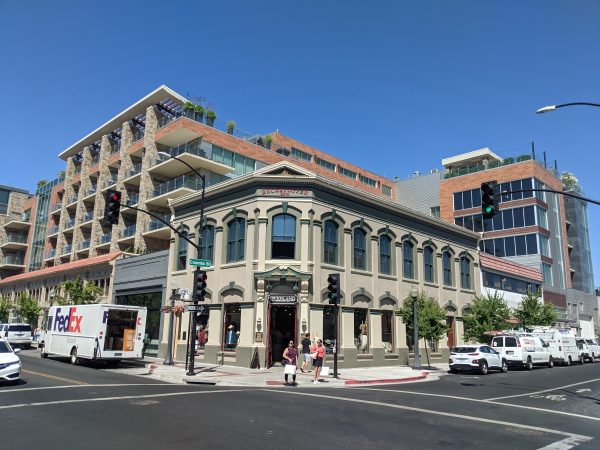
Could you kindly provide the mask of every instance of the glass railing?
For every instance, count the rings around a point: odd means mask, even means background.
[[[141,172],[142,164],[140,163],[136,163],[132,165],[132,166],[127,172],[125,177],[128,178],[133,176],[136,175]]]
[[[97,189],[97,186],[92,186],[88,188],[86,192],[86,196],[92,195],[92,194],[96,193]]]
[[[201,148],[201,141],[202,140],[198,139],[191,142],[175,147],[160,151],[164,151],[172,156],[178,156],[186,153],[191,154],[205,158],[207,157],[205,150]],[[163,158],[160,162],[169,159],[164,155],[158,155]]]
[[[126,198],[125,204],[129,206],[133,206],[139,203],[139,193],[128,193],[127,196],[127,200]]]
[[[86,222],[92,220],[94,216],[94,211],[88,211],[90,212],[86,212],[82,219],[82,222]]]
[[[177,189],[184,188],[194,190],[198,190],[202,189],[202,181],[195,176],[184,175],[179,177],[172,179],[155,186],[153,190],[150,190],[149,197],[152,198],[165,194]]]
[[[79,244],[78,249],[79,250],[84,250],[89,248],[91,240],[88,238],[89,239],[85,239]]]
[[[27,243],[27,235],[18,233],[7,233],[7,238],[6,242],[21,243]]]
[[[56,255],[56,250],[54,249],[53,249],[46,251],[44,254],[44,259],[50,259],[55,257]]]
[[[61,254],[62,255],[70,254],[72,251],[72,244],[67,244],[69,245],[65,245],[62,249]]]
[[[133,138],[133,142],[137,141],[143,138],[145,133],[145,130],[143,129],[135,129],[132,134]]]
[[[59,228],[59,226],[58,225],[49,226],[47,231],[48,235],[52,235],[58,232]]]
[[[75,219],[73,218],[68,220],[65,225],[65,229],[68,229],[74,227],[75,223]]]
[[[154,218],[152,218],[148,226],[148,231],[153,231],[166,227],[168,226],[164,223]],[[170,223],[171,217],[168,213],[167,215],[161,216],[161,217],[165,222]]]
[[[118,177],[114,176],[105,181],[103,185],[103,188],[106,188],[117,183],[117,178]]]
[[[130,237],[134,235],[136,230],[136,225],[134,224],[132,225],[126,226],[123,230],[122,234],[122,238]]]
[[[100,239],[99,243],[102,244],[111,243],[112,233],[110,232],[107,233],[103,234]]]
[[[518,163],[531,160],[532,156],[528,154],[524,154],[516,157],[508,157],[503,159],[503,161],[492,161],[487,164],[487,166],[482,164],[478,164],[453,170],[448,172],[443,175],[445,179],[461,176],[477,172]]]
[[[62,202],[54,204],[50,207],[50,211],[53,212],[57,211],[61,209],[62,209]]]
[[[112,142],[112,145],[111,154],[119,152],[121,147],[121,141],[116,141],[118,142]]]
[[[5,256],[1,259],[3,264],[18,265],[24,265],[24,256],[12,255],[7,255],[9,256]]]

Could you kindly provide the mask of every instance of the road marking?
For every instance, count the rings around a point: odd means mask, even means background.
[[[20,388],[13,390],[6,390],[0,391],[0,395],[3,394],[8,394],[26,391],[48,390],[55,389],[68,389],[86,387],[118,387],[141,386],[171,386],[176,387],[189,386],[193,385],[187,385],[168,383],[159,383],[155,384],[141,383],[129,383],[127,384],[88,384],[82,385],[50,386],[42,387],[24,388]]]
[[[83,382],[66,378],[48,374],[41,372],[34,371],[30,370],[22,370],[23,374],[24,373],[41,376],[44,377],[60,381],[63,381],[71,383],[78,385],[87,385],[88,383]]]
[[[575,393],[580,393],[584,392],[588,391],[586,392],[591,392],[591,389],[579,389],[575,391],[577,392]]]
[[[553,443],[539,449],[537,450],[567,450],[579,445],[587,441],[582,441],[576,437],[567,437],[567,438]]]
[[[579,443],[589,441],[593,439],[592,437],[548,428],[534,426],[491,419],[477,417],[447,412],[439,411],[407,406],[367,400],[341,397],[330,395],[316,394],[269,389],[260,389],[264,391],[282,394],[316,397],[321,399],[326,398],[330,399],[390,408],[448,417],[492,424],[536,431],[564,436],[571,439],[576,439]]]
[[[408,394],[417,395],[439,397],[461,400],[475,402],[483,403],[506,406],[516,408],[532,410],[573,417],[596,421],[600,421],[600,417],[594,417],[562,411],[551,410],[543,408],[514,404],[500,402],[481,399],[477,399],[439,394],[425,393],[409,391],[387,389],[369,388],[351,388],[355,390],[359,389],[363,390],[367,390],[387,392]]]
[[[132,399],[137,400],[147,398],[154,398],[189,395],[212,394],[248,391],[245,389],[231,389],[233,390],[210,391],[181,392],[157,394],[139,395],[135,395],[112,397],[91,398],[81,399],[75,399],[55,401],[26,403],[0,406],[0,410],[7,409],[12,409],[26,407],[49,406],[55,405],[93,402],[123,400],[130,400]]]
[[[535,394],[539,394],[567,388],[584,384],[586,384],[597,381],[600,381],[600,378],[590,380],[586,381],[572,384],[558,387],[554,388],[548,389],[522,394],[517,394],[515,395],[498,397],[486,399],[484,400],[490,401],[501,400],[510,398],[514,398],[533,395]]]

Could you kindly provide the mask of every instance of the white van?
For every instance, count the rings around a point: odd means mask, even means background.
[[[514,334],[504,334],[496,336],[492,339],[491,347],[502,355],[510,366],[524,367],[528,370],[532,370],[534,365],[546,365],[551,368],[554,366],[554,360],[548,350],[548,344],[544,343],[539,337],[528,334]]]
[[[586,338],[585,340],[590,352],[590,362],[594,363],[596,358],[600,358],[600,344],[598,340],[599,339],[591,338]]]
[[[108,304],[91,304],[89,305],[53,306],[49,310],[38,346],[40,350],[40,354],[43,359],[50,354],[70,357],[71,364],[77,364],[80,359],[105,360],[117,362],[123,359],[142,358],[143,340],[145,331],[147,312],[146,307]]]
[[[580,353],[580,362],[582,365],[585,361],[594,362],[594,359],[592,359],[592,352],[585,339],[581,338],[576,338],[577,346]]]
[[[559,362],[566,365],[570,366],[573,362],[577,361],[581,362],[581,358],[580,353],[577,347],[576,339],[572,334],[570,329],[562,329],[546,327],[535,327],[531,333],[531,334],[538,337],[543,340],[544,343],[549,344],[547,348],[551,355],[555,363]]]

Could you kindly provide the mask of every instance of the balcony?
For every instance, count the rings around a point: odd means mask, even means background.
[[[69,219],[65,224],[65,228],[64,226],[63,232],[67,232],[72,230],[74,228],[75,224],[75,218],[71,218],[73,219]]]
[[[30,214],[18,214],[12,213],[14,214],[10,214],[8,222],[4,223],[4,229],[21,230],[29,229],[31,220]]]
[[[91,240],[88,238],[89,239],[85,239],[78,245],[77,249],[78,253],[81,252],[89,250]]]
[[[120,210],[124,213],[137,214],[136,210],[128,208],[130,206],[134,206],[138,204],[139,202],[139,193],[135,192],[127,192],[126,197],[122,202],[125,206]]]
[[[119,140],[120,141],[112,142],[111,154],[119,152],[121,147],[121,141]]]
[[[531,155],[526,154],[515,157],[508,157],[503,159],[503,161],[492,161],[487,165],[478,164],[453,170],[450,171],[444,174],[444,178],[447,179],[465,175],[477,172],[504,166],[522,162],[532,160]]]
[[[56,257],[56,250],[54,249],[52,249],[45,252],[44,253],[44,260],[48,260],[53,259]]]
[[[100,154],[97,154],[93,156],[91,160],[91,166],[93,166],[99,164],[100,158]]]
[[[102,190],[105,190],[117,184],[117,177],[118,176],[114,175],[112,177],[108,179],[104,182]]]
[[[126,172],[124,182],[130,184],[139,186],[141,178],[141,174],[142,164],[140,163],[136,163],[132,165],[132,167]]]
[[[96,243],[96,247],[105,247],[110,246],[110,245],[112,238],[112,232],[107,232],[101,236],[97,244]]]
[[[131,142],[135,142],[139,140],[144,138],[145,130],[146,129],[140,128],[136,128],[138,129],[134,129],[132,135],[133,137],[133,141]]]
[[[54,225],[47,228],[47,237],[49,238],[54,236],[58,234],[59,227],[58,225]]]
[[[78,195],[76,194],[71,196],[70,196],[67,201],[67,209],[71,209],[75,207],[76,207],[78,200]]]
[[[94,211],[88,211],[82,218],[82,222],[80,226],[83,227],[91,227],[93,222],[94,215]]]
[[[209,157],[200,146],[200,139],[199,140],[166,150],[170,155],[178,158],[197,170],[206,169],[218,174],[223,175],[233,172],[234,168],[224,164],[213,161]],[[154,166],[149,169],[149,173],[168,178],[172,178],[186,173],[190,171],[189,167],[177,160],[166,156],[159,155]]]
[[[173,147],[193,140],[202,137],[201,133],[186,126],[185,119],[182,119],[182,113],[177,113],[172,115],[166,115],[161,118],[159,122],[160,131],[156,136],[156,142],[165,145],[169,147]],[[195,120],[195,118],[189,117],[187,118],[191,120]],[[169,128],[162,129],[168,125],[170,125]]]
[[[202,186],[202,181],[195,176],[184,175],[156,185],[153,190],[149,191],[149,196],[146,202],[147,205],[153,205],[167,207],[169,198],[173,199],[188,195],[196,191],[201,190]]]
[[[60,254],[61,258],[62,257],[70,255],[72,251],[72,245],[70,244],[68,244],[64,246],[63,247]]]
[[[136,226],[137,225],[133,224],[132,225],[126,226],[123,230],[119,239],[118,242],[121,243],[133,242],[136,230]]]
[[[0,249],[5,250],[21,250],[27,248],[27,235],[18,233],[7,233],[5,242],[0,245]]]
[[[85,201],[95,200],[95,195],[97,191],[97,186],[92,186],[88,188],[85,193],[85,197],[82,199]]]
[[[0,261],[0,269],[6,269],[11,270],[20,269],[24,269],[25,265],[24,264],[24,255],[9,255],[3,257]]]
[[[60,213],[62,209],[62,202],[58,202],[60,203],[53,204],[50,208],[50,212],[52,216],[53,215],[60,214]]]
[[[148,225],[147,230],[143,234],[144,237],[149,237],[159,239],[170,239],[171,233],[171,229],[167,225],[160,221],[154,218],[152,218]],[[170,223],[172,217],[168,214],[163,216],[160,216],[165,222]]]

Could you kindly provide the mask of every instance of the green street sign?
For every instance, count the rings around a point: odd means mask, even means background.
[[[193,258],[189,260],[189,264],[193,266],[204,267],[211,267],[212,265],[211,261],[210,260],[200,259],[193,259]]]

